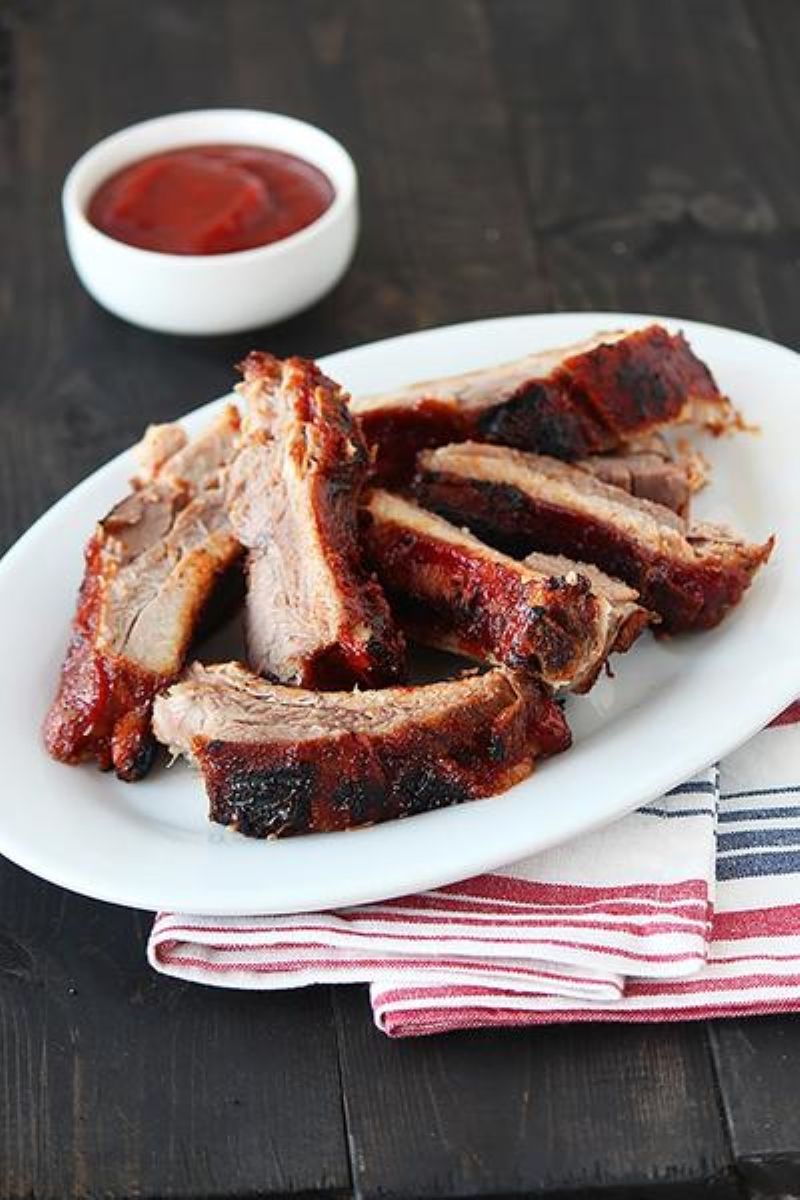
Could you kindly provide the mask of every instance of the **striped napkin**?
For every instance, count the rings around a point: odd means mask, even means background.
[[[800,1010],[800,704],[795,706],[723,763],[609,826],[497,872],[419,895],[326,913],[222,919],[169,913],[158,914],[148,943],[148,958],[155,970],[187,980],[225,987],[274,990],[318,983],[369,983],[375,1023],[394,1038],[468,1028],[586,1020],[662,1020]]]

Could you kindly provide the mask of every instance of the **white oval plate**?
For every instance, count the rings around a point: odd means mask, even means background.
[[[185,766],[155,769],[144,782],[128,786],[90,766],[69,769],[48,759],[39,730],[59,671],[81,572],[83,546],[94,522],[123,494],[134,464],[126,452],[83,482],[39,520],[0,562],[0,633],[3,669],[0,693],[3,781],[0,799],[0,851],[28,870],[78,893],[139,908],[225,914],[304,911],[371,901],[451,882],[521,858],[623,814],[656,796],[744,741],[800,693],[800,476],[796,460],[800,422],[800,356],[783,347],[737,332],[691,322],[663,321],[680,329],[761,434],[702,444],[714,466],[712,486],[697,501],[697,514],[730,522],[755,539],[777,532],[777,549],[741,606],[712,633],[657,643],[649,636],[614,663],[615,679],[602,679],[590,695],[567,704],[576,745],[504,795],[359,831],[256,843],[207,822],[202,784]],[[624,314],[589,313],[512,317],[420,332],[331,356],[322,365],[354,393],[385,390],[414,380],[455,373],[583,338],[599,330],[639,326],[655,318]],[[196,432],[222,400],[192,413],[186,427]]]

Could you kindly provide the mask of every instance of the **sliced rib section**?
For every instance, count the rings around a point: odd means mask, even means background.
[[[702,454],[683,441],[674,452],[663,438],[656,434],[631,445],[626,451],[614,454],[592,455],[575,464],[604,482],[627,491],[633,495],[663,505],[684,516],[688,514],[693,494],[706,485],[709,475],[709,465]]]
[[[133,491],[100,522],[86,549],[84,578],[58,692],[45,723],[45,741],[51,755],[69,764],[95,758],[102,769],[114,768],[121,779],[135,780],[147,772],[154,750],[150,721],[153,695],[180,672],[197,626],[218,579],[239,555],[239,546],[230,529],[223,501],[222,473],[233,455],[238,434],[238,413],[231,407],[201,436],[190,444],[179,427],[156,426],[147,433],[140,452],[141,472]]]
[[[311,362],[295,358],[282,362],[265,353],[251,353],[242,366],[244,381],[239,388],[247,403],[244,444],[229,474],[228,506],[232,527],[249,552],[246,627],[249,662],[254,670],[275,680],[310,687],[381,686],[404,678],[404,646],[378,582],[364,569],[358,537],[357,508],[368,468],[368,456],[361,434],[350,416],[345,393]]]
[[[707,368],[694,354],[682,334],[671,334],[658,324],[637,331],[605,333],[569,347],[526,356],[520,360],[448,378],[415,384],[391,393],[355,399],[351,405],[376,456],[375,478],[382,483],[406,479],[413,471],[415,453],[422,449],[473,438],[573,460],[612,450],[663,425],[691,422],[719,432],[740,420],[727,399],[721,394]]]
[[[576,563],[565,560],[521,563],[486,545],[466,531],[403,498],[377,489],[366,500],[362,527],[365,547],[404,630],[417,641],[488,663],[502,664],[536,673],[553,688],[584,692],[591,686],[612,649],[627,649],[648,621],[648,613],[636,603],[635,591],[610,579],[598,589]]]
[[[612,648],[620,652],[629,649],[643,626],[642,613],[647,621],[658,624],[660,619],[656,613],[647,613],[638,603],[639,593],[620,579],[611,577],[593,564],[570,559],[562,555],[533,552],[525,556],[524,563],[530,568],[543,575],[566,575],[577,573],[588,580],[594,593],[606,599],[616,610],[620,617],[618,631]]]
[[[264,837],[337,830],[415,814],[502,791],[529,775],[536,760],[567,748],[571,739],[563,714],[540,682],[503,668],[442,683],[365,692],[320,693],[271,684],[233,663],[206,667],[194,665],[182,680],[157,698],[154,717],[156,736],[176,754],[183,754],[202,771],[210,803],[210,818],[249,836]]]
[[[713,627],[740,600],[758,568],[770,557],[774,538],[761,545],[750,544],[725,527],[689,522],[665,507],[638,498],[598,480],[582,470],[551,458],[475,443],[465,443],[422,453],[415,490],[422,503],[455,522],[466,524],[483,539],[520,555],[535,549],[591,562],[637,589],[642,604],[660,614],[664,630],[672,632]]]

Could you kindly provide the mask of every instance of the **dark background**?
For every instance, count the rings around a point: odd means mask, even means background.
[[[172,418],[229,389],[232,363],[253,345],[314,356],[398,332],[489,315],[569,309],[618,309],[692,317],[736,326],[798,346],[800,333],[800,6],[795,0],[432,0],[5,0],[0,9],[0,539],[4,548],[63,491],[139,435],[146,422]],[[167,1197],[311,1194],[415,1197],[595,1194],[610,1197],[800,1195],[799,1029],[792,1017],[673,1026],[552,1028],[391,1043],[373,1030],[363,988],[255,995],[217,992],[157,978],[144,963],[149,917],[71,896],[3,862],[0,866],[0,1200],[12,1197]],[[362,173],[364,227],[356,262],[343,284],[314,310],[264,334],[200,340],[160,338],[125,325],[96,307],[81,290],[65,257],[58,206],[61,181],[70,162],[95,140],[130,122],[167,111],[218,104],[276,109],[321,124],[346,143]]]

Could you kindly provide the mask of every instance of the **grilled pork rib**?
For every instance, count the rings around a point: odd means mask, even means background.
[[[403,628],[417,641],[482,661],[532,671],[553,688],[588,691],[612,649],[627,649],[648,621],[648,613],[636,604],[636,592],[611,580],[596,590],[576,563],[561,562],[557,566],[520,563],[483,544],[470,533],[396,495],[376,489],[365,502],[362,532],[365,548]]]
[[[619,619],[618,629],[612,649],[622,651],[629,649],[641,629],[640,614],[646,613],[646,618],[655,624],[659,623],[658,614],[645,612],[638,602],[639,598],[638,592],[619,579],[608,575],[593,564],[570,559],[562,555],[531,552],[522,561],[530,568],[541,574],[550,576],[577,573],[588,580],[594,593],[608,601],[618,613]]]
[[[688,522],[668,509],[601,482],[580,469],[551,458],[483,444],[465,443],[421,453],[415,489],[420,501],[452,521],[469,525],[485,541],[521,555],[534,548],[589,561],[638,589],[641,603],[661,615],[664,630],[670,632],[714,627],[741,598],[759,567],[770,557],[774,538],[761,545],[751,545],[726,528]]]
[[[624,453],[593,455],[575,464],[604,482],[623,489],[633,495],[662,505],[684,516],[688,514],[692,495],[706,485],[709,475],[709,465],[701,453],[683,442],[675,453],[657,433],[630,445]]]
[[[57,694],[45,723],[45,741],[51,755],[69,764],[95,758],[102,769],[114,768],[121,779],[139,779],[149,768],[154,748],[150,725],[152,701],[156,691],[176,678],[183,666],[195,629],[218,578],[237,558],[240,549],[231,532],[224,507],[221,474],[233,454],[238,431],[238,414],[232,406],[201,436],[190,444],[179,427],[153,426],[140,447],[141,470],[133,492],[118,504],[99,524],[85,551],[86,566],[71,638]]]
[[[404,644],[379,585],[364,569],[358,537],[357,507],[368,469],[368,457],[361,434],[349,414],[346,394],[312,363],[295,357],[282,362],[264,353],[251,353],[242,365],[244,382],[238,386],[247,403],[244,444],[229,472],[228,509],[233,529],[249,552],[246,615],[248,657],[253,670],[282,682],[320,688],[379,686],[403,680],[405,672]]]
[[[691,422],[719,432],[740,420],[727,399],[721,395],[708,369],[693,353],[683,336],[654,325],[637,331],[605,333],[581,343],[455,377],[418,383],[393,393],[353,399],[352,408],[375,455],[375,480],[382,483],[403,481],[413,473],[415,455],[421,449],[473,438],[572,460],[613,450],[662,425]]]
[[[234,662],[208,667],[194,665],[179,682],[157,698],[154,713],[155,735],[175,753],[183,754],[201,770],[210,801],[210,818],[255,838],[337,830],[414,814],[502,791],[529,775],[537,759],[566,749],[571,739],[563,714],[540,682],[503,668],[442,683],[365,692],[320,693],[270,684]]]

